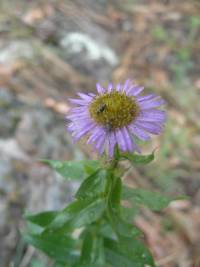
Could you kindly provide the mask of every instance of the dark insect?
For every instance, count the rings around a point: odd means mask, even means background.
[[[97,114],[99,114],[103,112],[106,108],[106,104],[104,103],[100,105],[97,111]]]

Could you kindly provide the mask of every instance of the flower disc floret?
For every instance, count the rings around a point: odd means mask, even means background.
[[[139,107],[136,102],[134,98],[135,97],[130,96],[130,97],[125,94],[125,92],[112,91],[112,92],[99,95],[93,99],[89,106],[89,111],[91,116],[97,124],[104,126],[109,130],[111,131],[128,125],[132,121],[136,118],[139,113]]]

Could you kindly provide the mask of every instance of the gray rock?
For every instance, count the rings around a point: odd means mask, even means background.
[[[16,61],[16,59],[22,58],[31,59],[32,59],[34,55],[34,51],[32,46],[29,42],[22,40],[16,40],[18,41],[14,41],[8,44],[1,45],[0,48],[0,64],[9,64]]]
[[[116,66],[118,62],[118,58],[114,51],[109,47],[96,41],[86,34],[78,32],[74,32],[67,34],[60,42],[62,47],[66,49],[66,53],[69,54],[76,54],[81,52],[85,52],[85,55],[88,60],[95,61],[102,59],[103,59],[109,64],[112,66]]]
[[[79,32],[72,32],[67,34],[61,39],[60,44],[63,49],[61,50],[62,57],[78,70],[82,73],[88,75],[95,77],[96,79],[100,79],[105,80],[109,78],[112,72],[112,70],[118,63],[118,58],[114,50],[108,46],[105,42],[95,39],[91,35]]]

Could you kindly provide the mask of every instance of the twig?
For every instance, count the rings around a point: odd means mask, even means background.
[[[22,259],[21,263],[20,263],[19,267],[27,267],[31,260],[35,252],[35,248],[31,246],[29,246],[23,258]]]

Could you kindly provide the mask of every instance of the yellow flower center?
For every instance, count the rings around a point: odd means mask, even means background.
[[[117,129],[125,126],[132,122],[138,115],[140,110],[138,105],[136,102],[134,97],[128,96],[123,92],[114,91],[110,91],[112,92],[96,96],[89,106],[89,111],[91,116],[97,124],[99,124],[107,128],[109,131]]]

